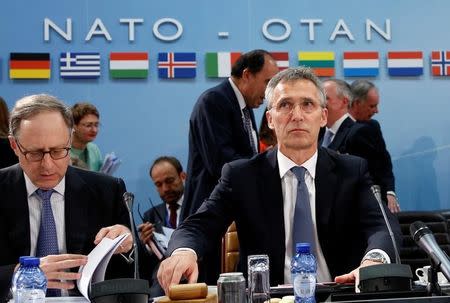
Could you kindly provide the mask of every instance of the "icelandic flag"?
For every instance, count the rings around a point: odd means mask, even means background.
[[[344,77],[374,77],[378,76],[379,72],[379,56],[378,52],[344,52],[343,59]]]
[[[423,53],[420,51],[412,51],[398,52],[394,51],[392,52],[388,52],[388,62],[387,60],[388,74],[391,76],[419,76],[423,74]]]
[[[431,57],[432,73],[433,76],[450,76],[450,51],[432,51]]]
[[[94,79],[100,77],[100,54],[91,52],[68,52],[64,53],[61,53],[60,62],[60,74],[61,78],[70,79]]]
[[[190,52],[165,52],[158,54],[158,72],[159,78],[167,79],[176,78],[196,78],[196,53]]]

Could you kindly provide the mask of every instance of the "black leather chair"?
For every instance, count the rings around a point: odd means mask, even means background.
[[[449,232],[450,228],[450,211],[405,211],[397,214],[398,219],[401,226],[403,237],[403,244],[400,250],[400,256],[402,263],[410,265],[413,272],[418,268],[430,264],[430,260],[427,255],[414,241],[410,234],[410,230],[409,229],[411,224],[416,221],[422,221],[428,226],[433,233],[436,240],[439,245],[446,253],[450,255],[450,236]]]

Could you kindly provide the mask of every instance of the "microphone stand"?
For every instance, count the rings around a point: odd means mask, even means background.
[[[430,259],[431,263],[430,261],[431,266],[428,270],[428,276],[427,293],[431,296],[442,296],[442,291],[438,281],[438,274],[439,264],[435,264],[437,263],[431,258]]]

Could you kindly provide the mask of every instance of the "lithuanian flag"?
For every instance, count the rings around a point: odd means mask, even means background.
[[[335,57],[334,52],[299,52],[298,55],[299,65],[310,67],[314,72],[318,76],[329,77],[335,75]]]
[[[10,53],[10,79],[49,79],[51,71],[50,70],[50,53]]]

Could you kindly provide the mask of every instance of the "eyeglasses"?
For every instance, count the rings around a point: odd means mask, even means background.
[[[276,104],[273,108],[278,112],[282,114],[291,114],[296,106],[300,106],[300,109],[305,113],[311,113],[318,109],[320,107],[321,107],[319,103],[314,101],[314,100],[307,99],[300,102],[294,102],[287,100],[282,100]]]
[[[90,122],[88,123],[80,123],[80,125],[86,128],[100,128],[101,124],[98,122]]]
[[[28,161],[34,162],[38,162],[42,160],[44,158],[45,154],[49,154],[52,159],[54,160],[58,160],[66,157],[71,149],[70,147],[52,149],[48,151],[28,151],[24,149],[16,138],[15,139],[15,140],[20,151],[25,157]],[[70,139],[69,137],[69,141],[70,143]]]

